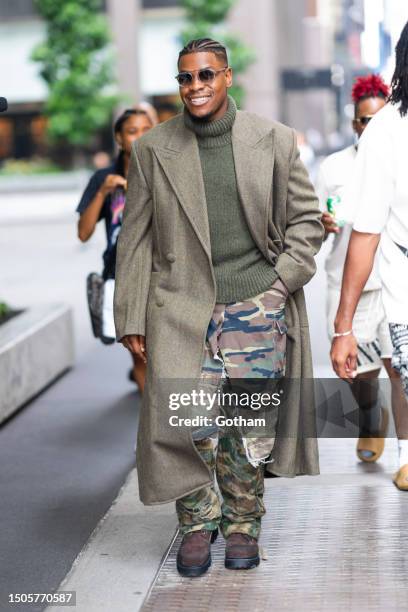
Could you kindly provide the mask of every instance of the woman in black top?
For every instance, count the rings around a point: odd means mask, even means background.
[[[122,221],[122,215],[125,201],[126,179],[128,172],[132,143],[153,127],[152,120],[144,109],[135,108],[126,110],[116,121],[114,127],[115,139],[121,150],[116,160],[108,167],[95,172],[91,178],[83,194],[76,211],[80,213],[78,224],[78,238],[85,243],[92,235],[99,220],[104,219],[106,228],[107,242],[107,247],[103,255],[104,301],[104,309],[103,334],[107,337],[115,337],[113,317],[113,294],[116,259],[116,244]],[[142,392],[144,387],[145,364],[139,357],[132,355],[134,361],[131,378],[136,381]]]

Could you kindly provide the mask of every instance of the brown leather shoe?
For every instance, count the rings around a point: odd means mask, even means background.
[[[260,561],[258,544],[256,539],[244,533],[232,533],[227,539],[226,544],[225,567],[229,569],[250,569],[258,566]]]
[[[210,546],[215,540],[218,534],[218,529],[211,531],[204,530],[191,532],[184,535],[177,556],[177,570],[182,576],[193,577],[197,577],[202,575],[208,570],[211,565],[211,553]]]

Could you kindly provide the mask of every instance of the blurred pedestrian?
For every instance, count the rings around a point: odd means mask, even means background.
[[[326,269],[328,282],[327,305],[327,318],[329,339],[333,338],[335,317],[340,302],[341,284],[348,245],[351,236],[353,219],[361,204],[357,199],[347,200],[346,185],[353,173],[355,168],[359,140],[374,115],[384,107],[390,92],[388,86],[379,75],[371,74],[357,78],[352,91],[355,112],[353,127],[358,142],[330,156],[321,164],[317,184],[317,190],[324,214],[322,218],[327,236],[333,236],[332,249],[326,261]],[[384,449],[384,444],[389,418],[387,408],[380,405],[380,399],[378,378],[383,364],[389,377],[397,380],[400,375],[391,367],[392,345],[387,320],[382,301],[381,281],[376,261],[373,269],[364,287],[355,312],[353,327],[358,346],[358,354],[356,382],[352,386],[352,391],[360,409],[360,436],[357,446],[357,455],[362,462],[373,462],[379,459]],[[394,414],[405,408],[405,397],[401,386],[396,381],[392,387],[392,405]]]
[[[312,176],[314,169],[316,159],[314,151],[303,132],[297,132],[297,143],[301,161],[302,161],[308,171],[310,176]]]
[[[408,398],[408,178],[406,164],[406,154],[408,139],[408,26],[407,22],[396,48],[396,67],[392,82],[392,92],[388,103],[371,120],[360,141],[350,198],[356,203],[356,211],[344,269],[340,303],[335,320],[335,332],[331,352],[331,357],[334,369],[341,378],[353,380],[358,373],[359,353],[358,332],[359,328],[358,305],[374,265],[376,252],[381,239],[379,270],[382,286],[384,307],[393,345],[392,365],[400,374]],[[394,476],[394,482],[399,489],[408,490],[408,410],[406,404],[399,409],[393,404],[396,427],[399,444],[399,470]],[[370,306],[375,313],[378,309],[373,302]],[[366,319],[371,318],[371,312],[366,312]]]
[[[158,113],[155,107],[150,103],[146,101],[141,101],[140,103],[133,107],[136,110],[141,110],[145,112],[150,120],[152,127],[154,127],[159,124],[159,120]]]
[[[117,337],[127,349],[147,359],[147,381],[138,433],[137,458],[140,497],[146,505],[175,500],[182,540],[177,559],[177,569],[183,576],[202,576],[211,565],[210,546],[220,528],[226,541],[225,566],[230,569],[248,569],[260,564],[258,541],[264,509],[263,496],[265,463],[270,462],[274,473],[283,476],[318,472],[317,440],[303,431],[304,417],[314,424],[316,415],[312,401],[302,407],[298,393],[282,407],[287,417],[278,422],[276,437],[256,447],[244,437],[219,434],[213,426],[193,428],[170,423],[168,380],[213,381],[212,390],[220,387],[224,370],[229,378],[262,379],[313,377],[303,287],[312,277],[316,268],[314,257],[324,238],[317,198],[298,153],[295,130],[238,109],[228,90],[232,85],[232,72],[224,45],[209,39],[191,40],[179,54],[177,81],[185,111],[145,135],[132,155],[123,227],[118,244],[115,314]],[[222,506],[214,489],[214,467],[223,498]],[[286,424],[296,424],[288,435],[279,428]],[[286,341],[291,342],[286,360]]]
[[[95,170],[105,169],[106,167],[110,165],[111,159],[110,155],[105,151],[97,151],[93,156],[92,160],[93,166]]]
[[[80,215],[78,222],[78,235],[80,240],[84,242],[90,239],[95,229],[97,222],[103,219],[105,223],[107,240],[107,246],[103,256],[103,275],[104,282],[103,295],[103,336],[114,341],[115,335],[113,316],[113,300],[116,259],[116,251],[117,239],[121,228],[129,164],[132,145],[144,134],[153,127],[152,121],[145,110],[136,108],[124,111],[117,119],[114,125],[114,136],[120,151],[114,162],[105,168],[97,170],[92,176],[83,194],[77,209]],[[132,355],[133,359],[133,366],[129,374],[130,379],[137,383],[141,393],[144,389],[145,367],[144,361],[136,355]]]

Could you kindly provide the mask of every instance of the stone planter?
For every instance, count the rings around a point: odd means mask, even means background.
[[[63,303],[33,307],[14,317],[0,326],[0,423],[9,417],[62,373],[74,365],[74,345],[72,309]]]

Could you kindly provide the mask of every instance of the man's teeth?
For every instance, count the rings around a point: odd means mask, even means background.
[[[205,104],[210,98],[208,96],[206,97],[202,97],[198,98],[190,99],[191,104],[198,106]]]

